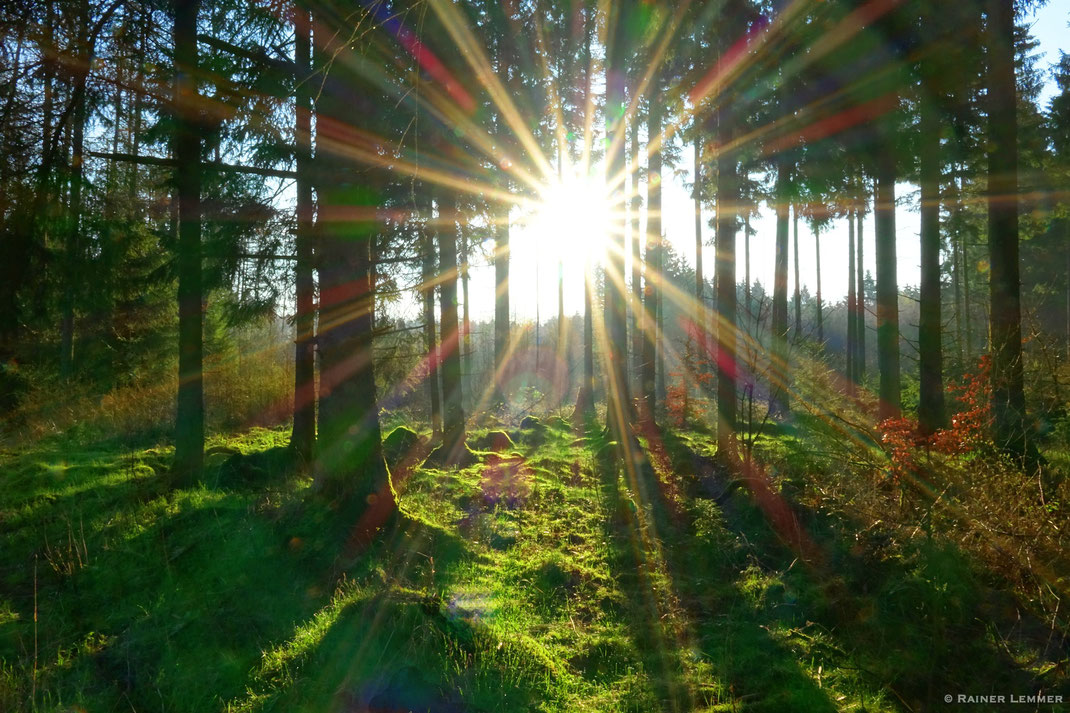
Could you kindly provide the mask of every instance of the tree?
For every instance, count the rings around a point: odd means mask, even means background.
[[[296,1],[293,6],[295,39],[296,171],[296,215],[295,254],[296,326],[294,372],[294,405],[291,445],[300,463],[311,463],[316,432],[315,341],[314,329],[315,321],[313,258],[314,205],[311,180],[312,148],[311,124],[312,120],[311,25],[309,12]]]
[[[627,428],[631,400],[626,368],[627,320],[627,302],[624,292],[624,238],[623,221],[625,197],[623,187],[624,167],[623,134],[625,109],[626,61],[630,20],[628,3],[613,3],[607,8],[606,85],[605,123],[608,146],[605,162],[607,175],[610,181],[611,208],[610,243],[606,271],[605,310],[608,347],[606,356],[608,381],[607,388],[607,421],[613,438],[622,447],[628,437]]]
[[[716,277],[717,347],[717,439],[719,456],[726,459],[734,458],[736,451],[735,433],[737,384],[736,367],[736,344],[737,340],[735,258],[739,188],[737,176],[737,161],[733,152],[725,150],[733,138],[733,118],[730,108],[722,104],[715,111],[716,134],[718,146],[716,176],[717,214],[715,273]]]
[[[639,417],[653,423],[657,407],[656,368],[658,360],[658,306],[660,301],[662,276],[660,259],[662,234],[661,210],[662,206],[662,160],[660,140],[661,130],[661,110],[658,104],[659,84],[655,79],[651,84],[649,105],[647,115],[647,133],[648,137],[647,168],[648,202],[645,257],[646,277],[643,288],[642,318],[635,321],[642,337],[642,350],[640,376],[642,405]]]
[[[875,216],[877,283],[876,313],[877,317],[877,349],[879,377],[879,415],[880,419],[897,418],[900,414],[900,372],[898,300],[895,229],[895,155],[891,146],[887,146],[878,154],[875,194]]]
[[[990,272],[990,320],[992,403],[994,437],[999,445],[1014,456],[1025,458],[1029,444],[1027,434],[1021,341],[1021,318],[1018,233],[1018,162],[1013,4],[1012,0],[988,0],[986,5],[987,23],[988,165],[988,245]]]
[[[460,353],[461,344],[458,330],[457,287],[458,275],[456,227],[445,219],[448,204],[439,193],[438,205],[439,225],[437,236],[439,252],[440,280],[439,290],[440,302],[442,352],[441,369],[443,396],[443,455],[446,463],[459,463],[465,446],[465,420]]]
[[[367,81],[364,64],[370,61],[355,39],[316,42],[314,63],[322,74],[316,107],[316,190],[318,201],[320,302],[318,343],[320,350],[319,445],[316,467],[318,489],[326,496],[362,510],[385,499],[392,513],[393,496],[382,450],[371,339],[375,309],[373,247],[379,227],[370,210],[381,205],[382,190],[389,177],[376,169],[357,168],[351,154],[354,116],[370,122],[376,115],[378,93]],[[335,15],[325,8],[313,16],[313,27],[323,28],[329,38],[336,29]],[[337,35],[349,39],[349,32]]]
[[[787,301],[789,213],[790,209],[788,167],[786,159],[782,157],[777,157],[774,196],[776,219],[776,232],[774,276],[774,291],[772,312],[773,358],[773,375],[774,380],[772,409],[775,414],[782,416],[787,414],[790,407],[789,385],[790,373],[787,361],[788,355],[788,306]]]
[[[174,115],[173,156],[176,163],[174,180],[177,209],[177,253],[179,332],[178,389],[175,428],[175,452],[172,479],[175,485],[187,485],[199,478],[203,463],[204,434],[201,212],[201,157],[202,141],[199,112],[201,106],[196,84],[197,68],[197,17],[201,0],[174,0],[174,21],[173,30],[175,67],[174,92],[172,103]]]

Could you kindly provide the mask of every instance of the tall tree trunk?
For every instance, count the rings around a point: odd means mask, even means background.
[[[774,415],[785,416],[790,408],[789,371],[787,363],[788,351],[788,302],[787,298],[788,268],[789,201],[788,168],[784,160],[780,158],[777,162],[775,192],[776,231],[775,244],[774,287],[772,314],[773,356],[773,377],[774,383],[772,409]]]
[[[861,385],[865,377],[866,365],[866,305],[864,281],[864,248],[863,231],[865,207],[865,198],[857,213],[856,218],[857,263],[856,278],[857,321],[856,330],[857,355],[855,360],[856,374],[855,381]]]
[[[630,152],[633,162],[633,168],[629,177],[631,232],[633,239],[631,245],[631,273],[632,335],[631,349],[634,380],[641,394],[644,333],[642,328],[643,318],[643,300],[644,290],[642,282],[643,268],[640,212],[642,204],[639,194],[639,122],[634,119],[628,129],[630,140]]]
[[[465,415],[463,405],[463,392],[458,329],[457,290],[458,273],[456,239],[456,228],[452,225],[442,225],[443,204],[440,200],[439,205],[440,226],[437,235],[440,260],[441,282],[439,287],[442,343],[442,359],[441,370],[443,394],[443,446],[447,463],[459,462],[464,448],[465,432]]]
[[[728,152],[720,151],[717,158],[717,219],[716,244],[717,342],[717,432],[718,456],[724,460],[734,459],[736,452],[737,371],[736,348],[737,343],[735,258],[736,254],[736,214],[739,198],[736,157]],[[717,109],[717,138],[719,146],[728,146],[732,138],[728,108],[722,106]]]
[[[610,238],[605,283],[605,305],[608,347],[606,356],[608,377],[607,394],[607,421],[613,438],[622,450],[627,446],[629,413],[631,400],[627,374],[627,304],[624,288],[623,221],[625,194],[622,181],[612,186]],[[616,182],[623,175],[624,163],[622,124],[626,79],[626,54],[631,48],[625,45],[629,20],[627,4],[611,5],[608,9],[608,40],[606,50],[606,99],[605,112],[606,134],[609,139],[609,148],[606,158],[606,175]]]
[[[462,332],[461,346],[462,366],[462,394],[468,393],[472,371],[472,356],[470,310],[469,293],[469,246],[466,231],[470,223],[467,218],[467,213],[460,210],[458,205],[458,215],[459,223],[458,237],[462,302],[461,328]]]
[[[88,0],[82,0],[79,5],[76,70],[76,85],[73,92],[75,104],[73,114],[70,183],[66,226],[64,232],[63,282],[61,302],[61,335],[60,374],[63,379],[70,379],[73,368],[74,332],[76,287],[81,276],[82,249],[81,242],[82,192],[84,177],[84,139],[87,116],[87,83],[91,53],[89,46],[90,13]]]
[[[961,237],[963,264],[962,276],[964,308],[963,312],[965,336],[964,343],[964,357],[967,364],[971,364],[973,360],[973,333],[971,283],[971,275],[974,269],[970,256],[969,245],[969,230]]]
[[[316,470],[319,492],[363,513],[360,538],[369,537],[396,512],[396,504],[383,456],[373,360],[373,329],[375,302],[373,266],[379,223],[368,217],[377,205],[379,183],[389,179],[377,171],[355,166],[345,149],[344,128],[352,125],[353,119],[373,115],[371,92],[343,56],[351,49],[318,42],[314,43],[315,66],[325,66],[332,58],[343,57],[317,87],[315,181],[318,202],[317,253],[320,293],[318,342],[320,363],[319,426]],[[313,27],[323,27],[327,38],[337,29],[329,12],[313,17]]]
[[[824,340],[823,321],[823,309],[821,279],[821,260],[820,237],[820,229],[815,227],[814,232],[815,241],[816,275],[816,309],[818,340],[819,346],[823,349],[825,344]]]
[[[998,444],[1009,453],[1020,458],[1025,457],[1030,445],[1027,433],[1021,339],[1018,214],[1018,165],[1013,4],[1011,0],[989,0],[987,4],[988,38],[988,61],[987,84],[989,124],[988,129],[988,244],[990,271],[990,320],[992,403],[994,435]]]
[[[433,233],[428,225],[421,225],[420,230],[422,261],[421,286],[423,301],[424,334],[427,364],[427,379],[431,412],[431,421],[433,436],[442,435],[442,420],[440,398],[439,371],[439,353],[437,341],[435,315],[436,253]],[[424,208],[430,213],[429,203]]]
[[[793,247],[794,269],[794,330],[796,339],[802,339],[801,298],[801,289],[799,255],[798,224],[799,220],[798,205],[793,205]]]
[[[315,330],[313,231],[314,208],[311,180],[312,145],[311,122],[312,107],[311,78],[311,25],[309,13],[301,4],[294,2],[296,101],[296,213],[297,227],[295,239],[296,264],[295,268],[296,310],[295,369],[293,415],[293,425],[290,444],[299,462],[312,463],[316,431]]]
[[[943,361],[941,337],[942,323],[941,315],[940,238],[939,222],[940,200],[940,131],[932,97],[922,97],[919,106],[920,116],[918,156],[921,195],[920,257],[921,267],[920,284],[919,365],[920,386],[918,415],[920,431],[929,436],[944,424],[944,401],[942,375]]]
[[[172,152],[175,162],[175,190],[177,197],[177,254],[179,327],[179,352],[174,464],[172,474],[173,485],[188,486],[199,478],[203,465],[204,431],[203,368],[203,339],[201,235],[201,156],[202,140],[199,115],[200,100],[198,96],[195,78],[197,70],[197,17],[201,0],[174,0],[174,52],[176,69],[173,100],[175,123]]]
[[[855,255],[855,234],[854,211],[852,207],[847,214],[848,232],[848,278],[846,365],[845,372],[848,384],[848,392],[853,395],[854,391],[856,347],[857,336],[856,331],[857,325],[856,312],[857,308],[854,273]]]
[[[694,178],[695,230],[695,305],[696,315],[695,320],[698,345],[697,353],[704,359],[707,353],[706,322],[704,295],[703,254],[702,221],[702,182],[701,159],[701,134],[696,128],[696,136],[694,140],[694,157],[695,173]]]
[[[590,419],[594,414],[593,316],[591,271],[592,267],[589,263],[585,266],[584,277],[584,306],[583,329],[583,373],[582,382],[577,395],[577,401],[573,417],[574,421],[578,424]]]
[[[750,261],[750,216],[748,212],[744,217],[745,277],[744,294],[745,302],[744,317],[749,323],[753,318],[756,323],[756,316],[752,311],[752,295]]]
[[[955,218],[950,239],[952,247],[952,269],[951,273],[955,304],[955,315],[956,357],[958,370],[961,371],[965,365],[963,318],[964,307],[962,289],[962,278],[965,272],[965,262],[963,256],[962,246],[964,233],[961,218],[962,195],[959,189],[957,180],[953,179],[953,184],[956,190],[952,211]]]
[[[496,393],[494,401],[498,404],[504,403],[505,397],[503,386],[506,364],[510,349],[510,336],[509,265],[510,256],[509,239],[509,209],[505,207],[500,210],[498,222],[495,226],[495,251],[494,256],[495,278],[495,318],[494,329],[495,377],[494,386]]]
[[[643,316],[639,326],[643,334],[643,345],[641,365],[641,392],[643,403],[641,417],[652,422],[655,417],[657,402],[656,376],[658,329],[658,301],[662,277],[660,273],[659,256],[662,226],[661,216],[662,190],[661,184],[662,160],[660,149],[652,150],[661,131],[661,116],[656,100],[650,102],[647,123],[648,145],[647,168],[647,189],[648,197],[647,228],[645,252],[646,276],[643,288]],[[652,98],[656,97],[656,88],[651,93]]]
[[[878,160],[875,202],[876,261],[877,269],[877,348],[880,383],[879,390],[879,415],[880,419],[897,418],[900,414],[900,369],[895,228],[895,157],[890,146],[884,148]]]

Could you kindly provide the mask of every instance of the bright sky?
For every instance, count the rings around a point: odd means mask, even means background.
[[[566,315],[583,313],[583,273],[585,249],[580,238],[569,238],[564,222],[555,224],[552,230],[523,226],[519,212],[514,210],[511,237],[512,253],[510,299],[515,321],[533,320],[536,313],[536,291],[540,319],[545,320],[557,315],[557,278],[559,258],[563,260]],[[670,168],[664,169],[663,226],[666,237],[690,265],[694,263],[694,205],[684,184],[693,179],[693,151],[687,146],[677,170],[685,174],[673,177]],[[900,204],[896,217],[898,260],[898,280],[901,287],[919,284],[919,214],[917,208],[917,187],[907,183],[896,186]],[[1067,30],[1070,13],[1070,0],[1054,0],[1033,13],[1033,34],[1040,42],[1040,68],[1045,71],[1057,62],[1061,51],[1070,51],[1070,34]],[[839,219],[821,235],[822,293],[828,303],[845,299],[847,288],[847,224]],[[769,287],[773,278],[775,215],[765,206],[760,216],[751,222],[756,234],[751,237],[751,277]],[[470,271],[473,320],[484,320],[493,318],[493,268],[474,257]],[[814,239],[804,219],[799,221],[800,281],[813,294],[816,290],[816,260]],[[872,215],[867,216],[864,227],[865,268],[875,274]],[[742,231],[737,240],[737,282],[744,279]],[[704,262],[707,279],[712,272],[713,248],[705,247]],[[1044,108],[1056,89],[1050,75],[1041,101]],[[703,241],[710,241],[713,231],[706,226],[711,215],[703,214]],[[789,268],[789,295],[794,288],[793,275]],[[416,317],[415,309],[405,316]]]

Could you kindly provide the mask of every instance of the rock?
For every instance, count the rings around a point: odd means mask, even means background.
[[[485,435],[470,439],[469,446],[477,450],[490,451],[498,453],[509,451],[515,447],[514,442],[506,432],[501,430],[488,431]]]
[[[523,418],[520,423],[519,427],[521,430],[540,429],[544,428],[544,426],[540,420],[536,417],[530,415]]]
[[[412,430],[404,426],[399,426],[389,433],[383,441],[382,445],[385,459],[392,470],[400,464],[413,458],[418,450],[421,442],[420,437]]]

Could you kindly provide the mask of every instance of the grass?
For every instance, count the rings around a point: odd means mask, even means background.
[[[826,422],[816,416],[770,432],[757,442],[769,487],[727,492],[712,464],[712,436],[696,431],[645,434],[630,476],[613,478],[602,457],[613,449],[600,437],[579,438],[559,419],[509,433],[508,449],[478,450],[503,438],[480,430],[471,439],[478,462],[462,469],[417,468],[401,487],[402,524],[352,561],[340,556],[350,523],[310,496],[310,481],[271,465],[288,434],[266,428],[212,440],[206,486],[168,493],[159,478],[170,457],[168,450],[50,438],[0,456],[0,582],[0,711],[76,710],[259,711],[423,710],[444,711],[895,711],[940,708],[945,693],[1067,692],[1067,656],[1061,628],[1024,610],[1013,581],[986,568],[984,558],[934,525],[912,536],[878,509],[880,487],[850,488],[840,478],[845,457],[870,465],[879,456],[863,445],[844,446]],[[233,451],[246,455],[239,478],[227,469]]]

